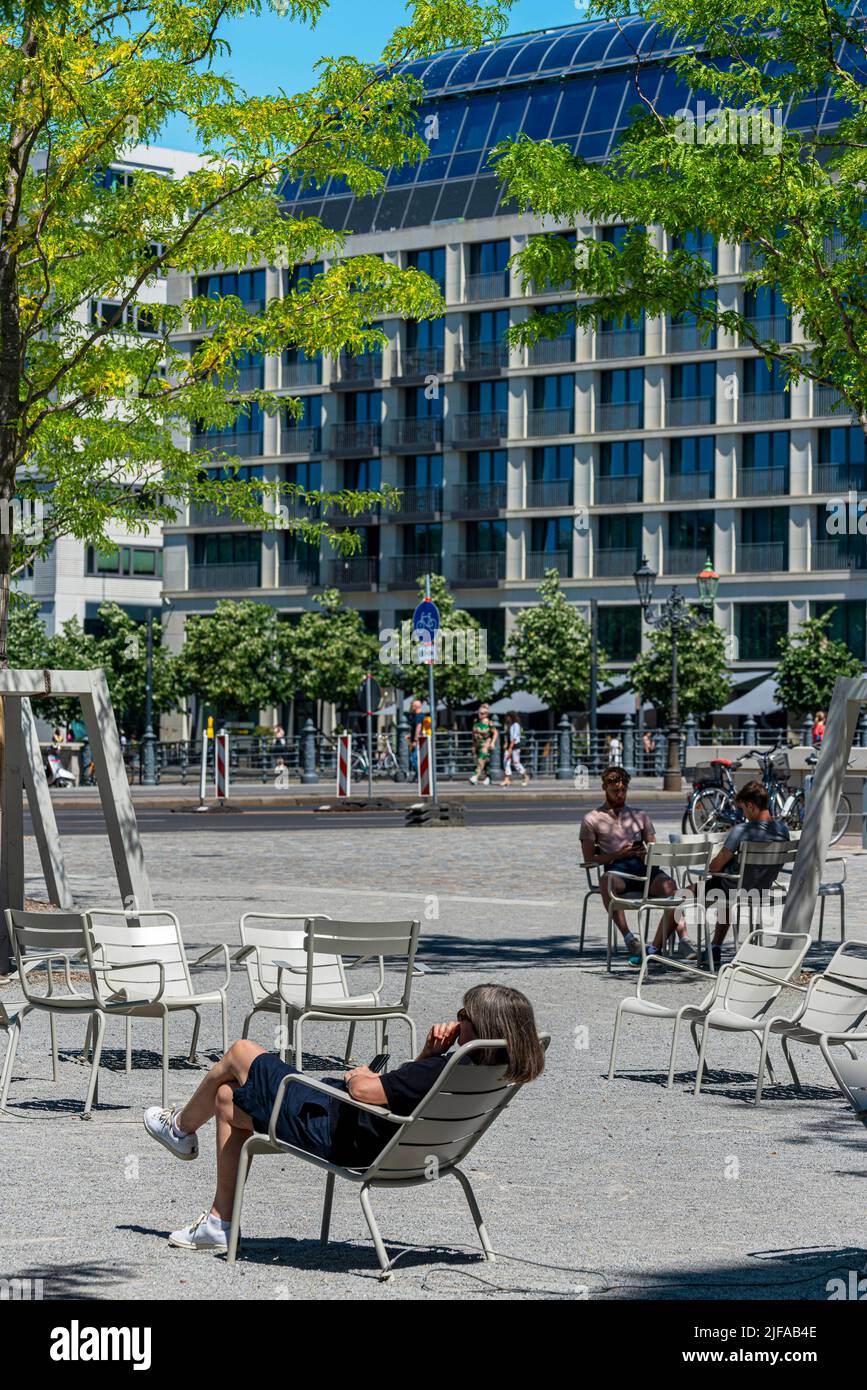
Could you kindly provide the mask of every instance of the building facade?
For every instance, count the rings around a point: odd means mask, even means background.
[[[694,322],[653,319],[574,332],[521,351],[508,348],[503,334],[535,309],[568,301],[555,285],[522,292],[508,259],[542,229],[618,241],[625,230],[617,225],[554,229],[513,208],[484,160],[495,143],[520,131],[565,142],[588,159],[604,159],[635,105],[634,54],[654,42],[652,30],[636,21],[623,36],[609,23],[595,21],[502,40],[476,52],[451,52],[413,66],[427,89],[422,121],[431,156],[417,168],[393,170],[381,195],[357,200],[336,178],[320,189],[285,188],[286,207],[352,233],[346,254],[371,254],[428,272],[440,285],[447,305],[444,319],[421,323],[385,320],[386,348],[361,358],[312,362],[287,354],[251,364],[249,380],[303,400],[303,419],[257,417],[221,439],[254,475],[329,489],[394,485],[403,493],[402,509],[356,517],[362,552],[347,560],[300,545],[290,531],[258,532],[210,509],[192,509],[164,532],[164,575],[172,646],[180,646],[186,614],[209,611],[220,598],[256,597],[290,614],[312,606],[318,588],[335,584],[375,632],[388,629],[413,610],[420,573],[443,572],[459,603],[482,621],[496,663],[520,609],[538,601],[538,580],[556,567],[569,598],[588,612],[591,596],[599,601],[599,639],[615,664],[627,665],[645,641],[632,575],[646,555],[663,589],[673,582],[695,593],[694,578],[709,557],[720,576],[715,618],[726,634],[733,673],[744,678],[770,670],[779,637],[810,615],[835,607],[833,631],[864,658],[867,546],[864,536],[830,536],[826,524],[828,502],[865,486],[865,437],[828,391],[804,383],[787,392],[754,351],[723,332],[703,343]],[[796,341],[802,330],[773,291],[745,292],[749,247],[695,242],[717,271],[722,305],[743,310],[767,337]],[[223,277],[225,288],[252,304],[285,293],[322,267],[313,265],[286,272],[263,266]],[[677,50],[656,46],[642,73],[642,87],[670,114],[689,104],[689,95],[659,63]],[[195,290],[189,276],[168,287],[178,300]]]

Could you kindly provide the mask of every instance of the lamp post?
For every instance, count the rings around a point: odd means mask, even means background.
[[[146,726],[142,741],[142,784],[148,786],[156,786],[156,736],[153,729],[153,610],[148,608],[147,615],[146,676],[145,699],[145,720]]]
[[[691,630],[709,619],[720,580],[709,559],[697,577],[699,593],[698,603],[704,612],[691,611],[689,603],[676,585],[661,604],[659,612],[652,617],[649,612],[657,573],[650,568],[647,559],[643,556],[641,566],[633,575],[643,616],[648,624],[670,634],[671,644],[671,677],[667,761],[664,777],[664,790],[682,790],[682,779],[680,767],[680,727],[678,697],[678,645],[681,634]]]

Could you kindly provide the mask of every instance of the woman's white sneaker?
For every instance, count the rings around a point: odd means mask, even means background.
[[[148,1134],[181,1160],[190,1161],[198,1157],[198,1141],[196,1134],[183,1134],[178,1131],[173,1122],[178,1111],[163,1109],[158,1106],[151,1106],[146,1109],[143,1116],[143,1123]]]
[[[211,1214],[204,1211],[196,1221],[186,1228],[172,1232],[169,1237],[168,1244],[173,1247],[193,1251],[228,1252],[228,1223],[224,1226],[222,1222]]]

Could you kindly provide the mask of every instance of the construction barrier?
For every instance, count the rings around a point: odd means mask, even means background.
[[[418,765],[419,795],[428,797],[433,795],[432,780],[432,770],[431,763],[432,751],[431,747],[432,739],[430,734],[422,733],[418,741]]]
[[[229,733],[225,729],[215,736],[215,792],[218,800],[229,798]]]
[[[337,784],[336,793],[338,798],[348,798],[351,790],[351,768],[352,734],[339,734],[337,740]]]

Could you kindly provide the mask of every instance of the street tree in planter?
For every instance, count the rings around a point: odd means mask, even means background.
[[[555,720],[568,710],[586,708],[590,687],[591,653],[591,628],[561,589],[559,571],[548,569],[539,585],[540,603],[521,610],[511,634],[506,654],[506,661],[512,673],[507,687],[511,691],[526,689],[548,704]],[[598,656],[600,680],[604,677],[606,654],[600,650]]]
[[[357,706],[360,686],[366,673],[378,674],[378,644],[375,637],[366,629],[358,612],[345,606],[337,589],[329,588],[316,597],[318,611],[305,611],[291,630],[290,642],[293,692],[308,700],[334,704],[338,709]]]
[[[221,711],[259,709],[281,704],[293,694],[291,628],[271,605],[253,600],[220,600],[211,613],[191,615],[186,621],[184,645],[177,660],[178,682],[183,693],[197,696],[202,704]]]
[[[721,629],[712,622],[702,621],[692,628],[680,632],[677,645],[678,701],[681,711],[700,716],[720,708],[731,699],[732,684],[726,668],[725,639]],[[649,647],[631,665],[628,681],[643,699],[650,702],[656,710],[658,727],[665,725],[670,717],[671,691],[671,632],[654,627],[650,632]]]
[[[775,697],[778,703],[799,719],[820,709],[827,710],[837,677],[851,677],[863,674],[863,664],[843,642],[829,637],[827,629],[833,613],[833,608],[821,616],[804,620],[794,632],[785,634],[779,641],[779,663],[777,667]]]

